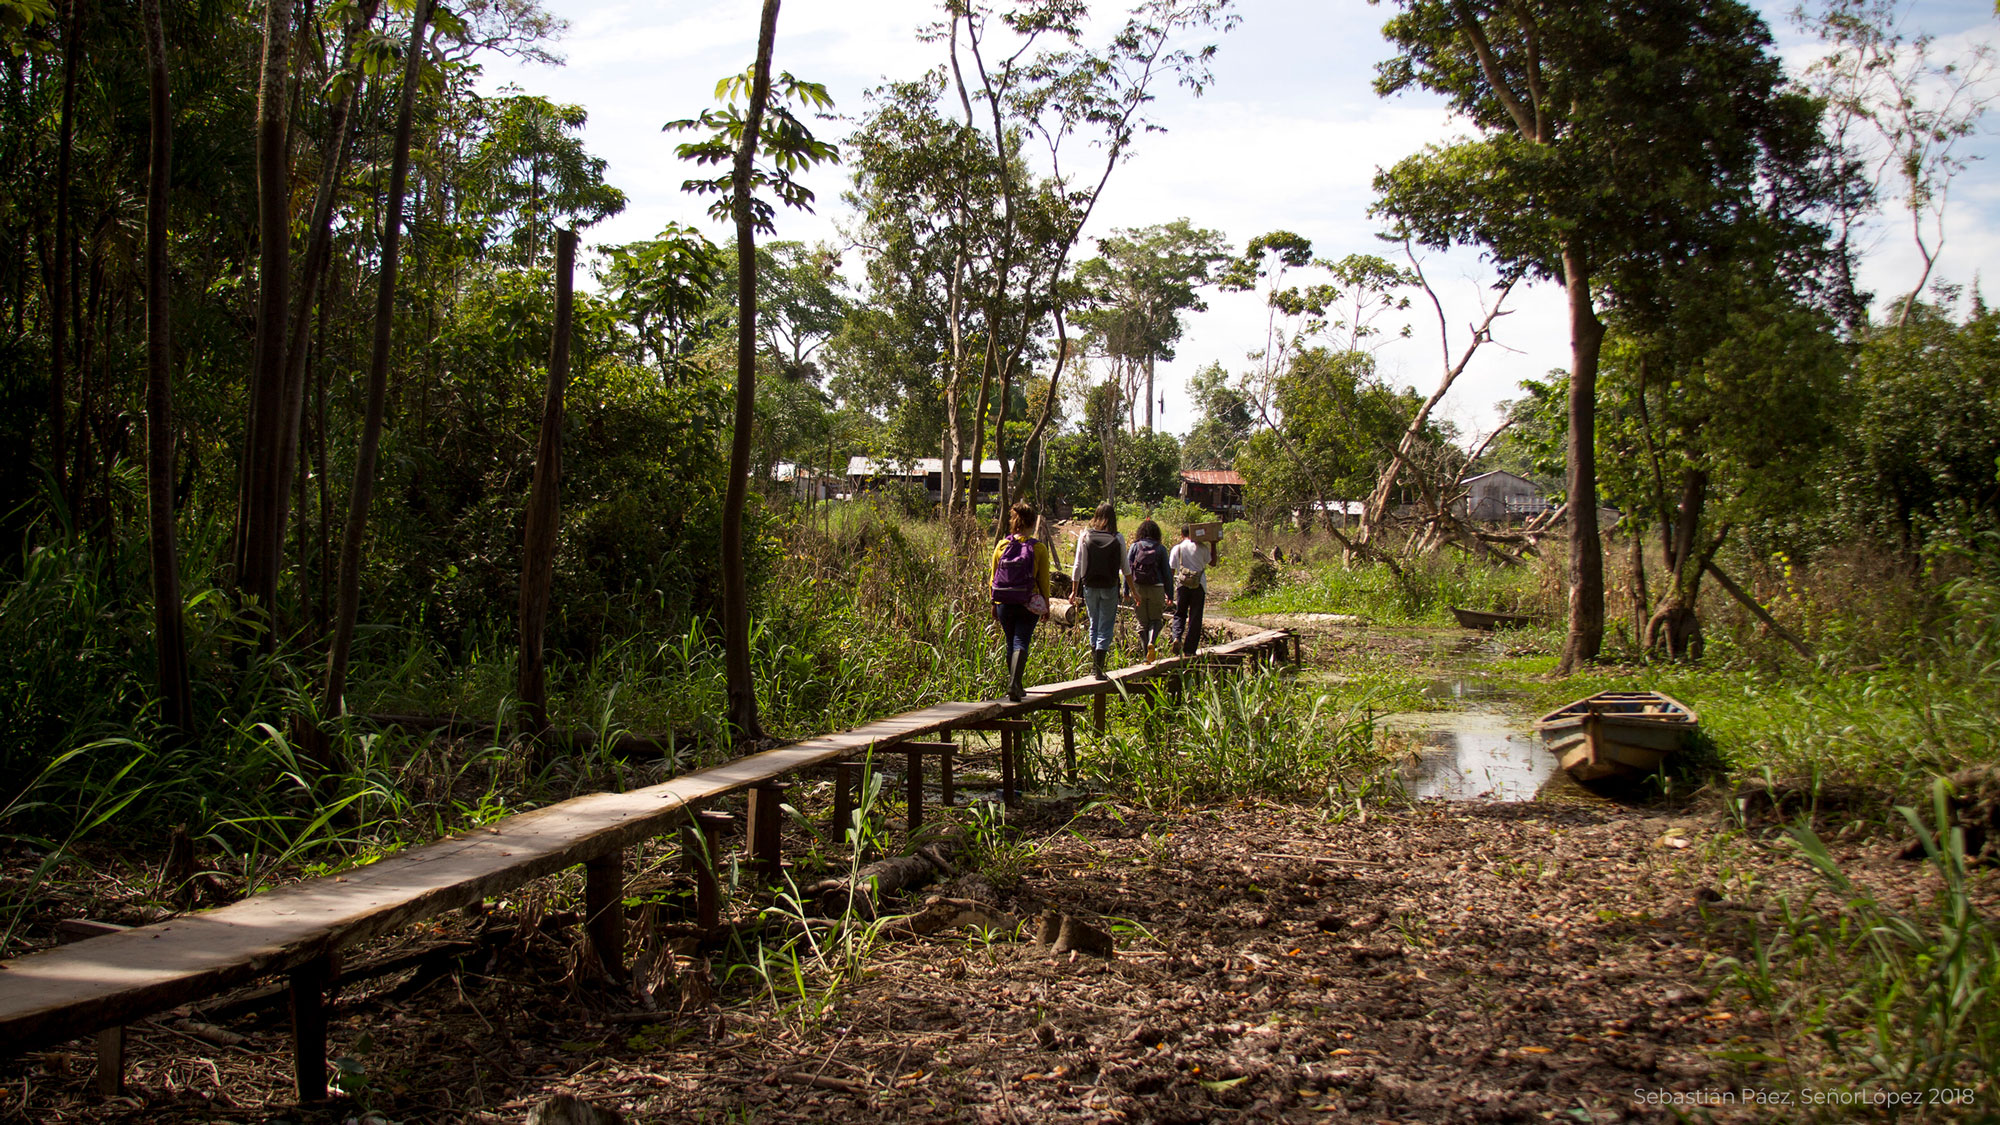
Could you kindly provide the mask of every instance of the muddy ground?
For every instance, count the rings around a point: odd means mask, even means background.
[[[1669,1121],[1674,1114],[1648,1097],[1771,1084],[1714,1060],[1716,1051],[1758,1040],[1762,1018],[1731,1001],[1714,959],[1734,952],[1758,910],[1815,882],[1803,867],[1718,815],[1665,815],[1616,805],[1443,803],[1346,815],[1252,801],[1156,817],[1136,808],[1069,801],[1033,805],[1021,820],[1027,831],[983,873],[934,889],[1024,918],[1022,939],[976,932],[882,939],[868,956],[866,976],[817,1017],[785,1009],[714,949],[661,993],[672,1013],[645,1014],[631,989],[580,974],[561,917],[496,914],[481,924],[521,929],[480,961],[426,982],[390,977],[340,997],[330,1053],[345,1059],[352,1097],[303,1111],[292,1108],[283,1019],[235,1024],[245,1041],[224,1048],[153,1020],[133,1031],[129,1096],[105,1101],[90,1095],[87,1047],[38,1053],[1,1071],[0,1118],[10,1121],[266,1121],[518,1122],[551,1092],[571,1091],[641,1121]],[[1069,914],[1112,935],[1113,956],[1052,952],[1031,940],[1042,913]],[[1886,841],[1838,845],[1851,869],[1897,893],[1921,890],[1922,870],[1891,858]],[[1772,1119],[1768,1112],[1725,1109],[1719,1116]]]

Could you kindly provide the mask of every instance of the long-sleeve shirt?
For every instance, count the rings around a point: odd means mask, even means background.
[[[1038,591],[1045,599],[1051,595],[1051,554],[1046,543],[1037,540],[1034,545],[1035,582]],[[1011,535],[997,543],[989,563],[989,578],[996,573],[1003,552],[1009,543],[1026,537]]]
[[[1183,539],[1172,548],[1168,557],[1169,570],[1177,575],[1182,568],[1199,572],[1201,588],[1206,590],[1206,570],[1213,559],[1213,548],[1209,545]]]
[[[1081,591],[1084,587],[1084,570],[1086,562],[1086,543],[1091,531],[1086,531],[1078,536],[1071,571],[1074,589]],[[1126,588],[1130,588],[1132,584],[1129,566],[1127,545],[1122,534],[1113,532],[1115,557]]]

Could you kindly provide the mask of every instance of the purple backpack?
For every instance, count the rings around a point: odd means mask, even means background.
[[[1036,592],[1035,538],[1020,540],[1010,538],[1003,546],[994,570],[992,585],[992,599],[995,603],[1025,605]]]

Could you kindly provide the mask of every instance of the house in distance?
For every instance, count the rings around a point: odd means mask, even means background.
[[[1497,470],[1467,478],[1461,483],[1468,491],[1458,514],[1463,518],[1478,522],[1505,523],[1521,522],[1550,508],[1549,499],[1533,481],[1507,471]]]
[[[1184,470],[1179,473],[1180,485],[1180,499],[1185,502],[1199,505],[1227,520],[1243,518],[1243,496],[1244,480],[1236,470]]]

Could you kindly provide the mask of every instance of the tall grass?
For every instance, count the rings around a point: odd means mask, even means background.
[[[1381,766],[1367,697],[1339,698],[1300,682],[1286,672],[1258,665],[1244,670],[1189,674],[1178,697],[1164,683],[1132,693],[1112,709],[1118,714],[1104,738],[1080,751],[1078,768],[1088,782],[1126,794],[1150,808],[1171,808],[1198,801],[1249,795],[1314,802],[1343,799],[1351,787]]]
[[[1819,1120],[1850,1120],[1869,1108],[1886,1108],[1918,1121],[1990,1117],[1992,1099],[2000,1089],[2000,933],[1974,903],[1962,828],[1949,828],[1946,786],[1935,784],[1929,822],[1908,806],[1899,810],[1920,841],[1938,883],[1928,902],[1910,911],[1895,909],[1852,881],[1810,827],[1797,825],[1790,832],[1799,855],[1816,871],[1836,902],[1780,900],[1774,927],[1754,939],[1749,956],[1724,962],[1732,987],[1770,1017],[1774,1036],[1767,1049],[1736,1053],[1736,1061],[1775,1066],[1797,1092],[1840,1090],[1842,1099],[1818,1104],[1808,1094],[1795,1102]]]
[[[1247,614],[1322,613],[1359,615],[1377,623],[1405,625],[1452,625],[1451,607],[1507,612],[1550,613],[1555,607],[1549,570],[1540,564],[1506,568],[1446,552],[1401,562],[1402,580],[1380,563],[1358,563],[1351,567],[1323,558],[1313,568],[1264,596],[1231,601],[1228,611]],[[1241,550],[1229,562],[1240,563]]]

